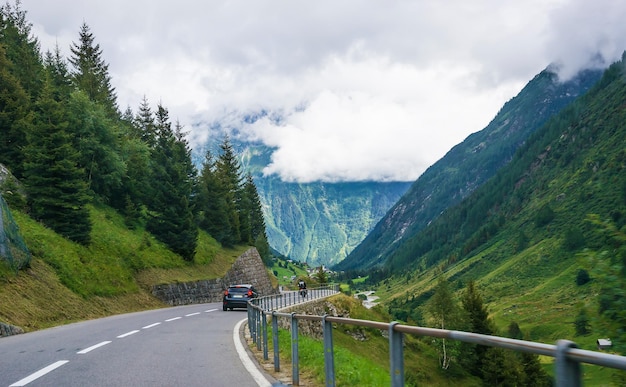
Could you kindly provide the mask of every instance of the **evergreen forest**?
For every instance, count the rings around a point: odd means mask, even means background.
[[[59,46],[53,51],[41,52],[39,42],[32,32],[32,27],[19,1],[12,5],[8,3],[0,8],[0,156],[0,163],[7,167],[16,179],[5,179],[0,188],[3,197],[12,209],[21,211],[73,242],[89,246],[92,227],[89,206],[95,204],[111,207],[123,216],[128,229],[143,228],[186,261],[193,261],[196,255],[199,230],[206,231],[223,246],[252,245],[257,247],[264,260],[270,259],[260,199],[252,177],[244,173],[228,137],[223,137],[218,154],[207,153],[199,171],[192,161],[191,151],[183,124],[171,118],[167,107],[158,102],[155,107],[144,97],[135,111],[129,107],[120,110],[104,53],[86,22],[80,27],[69,58],[62,57]]]

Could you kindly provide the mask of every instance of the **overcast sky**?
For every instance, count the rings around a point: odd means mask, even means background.
[[[619,0],[420,0],[408,1],[329,0],[301,1],[155,0],[21,0],[44,51],[58,44],[67,57],[71,42],[77,42],[81,24],[86,22],[103,52],[122,111],[129,105],[136,112],[144,94],[153,107],[160,101],[189,131],[192,146],[206,141],[211,123],[241,128],[241,134],[277,148],[265,173],[277,174],[287,181],[412,181],[466,136],[484,128],[507,100],[515,96],[531,78],[553,62],[562,64],[562,77],[568,77],[600,54],[609,63],[619,59],[626,48],[626,2]],[[241,125],[241,116],[261,111],[269,112],[271,116],[247,125]]]

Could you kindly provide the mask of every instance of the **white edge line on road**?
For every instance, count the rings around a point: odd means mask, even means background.
[[[176,317],[172,318],[166,320],[164,321],[169,322],[177,320],[183,318],[181,317]]]
[[[132,335],[139,332],[139,330],[135,330],[128,332],[121,335],[117,336],[117,338],[124,338],[128,336]]]
[[[153,327],[157,326],[161,324],[162,323],[158,322],[156,323],[155,323],[142,327],[142,329],[149,329]]]
[[[205,313],[208,313],[213,312],[219,310],[217,309],[208,309],[210,310],[206,310]]]
[[[69,362],[69,360],[62,360],[54,363],[28,376],[15,383],[10,385],[9,387],[19,387],[24,386],[33,381],[63,365]]]
[[[82,350],[77,352],[77,354],[85,354],[93,350],[103,346],[111,343],[111,341],[104,341],[102,342],[97,344]]]
[[[240,333],[241,325],[248,319],[243,319],[237,323],[234,329],[233,334],[233,338],[236,349],[240,359],[246,369],[251,375],[257,384],[261,387],[271,387],[271,383],[266,379],[249,357],[247,352],[244,347],[240,339]]]
[[[201,314],[199,313],[201,312],[196,312],[194,313],[186,314],[185,317],[189,317],[197,315]]]

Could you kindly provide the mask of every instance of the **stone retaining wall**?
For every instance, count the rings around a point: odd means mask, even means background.
[[[280,310],[281,313],[291,313],[312,315],[321,316],[326,315],[336,317],[341,317],[350,318],[349,311],[347,310],[341,310],[328,299],[321,299],[291,306]],[[307,320],[298,320],[298,332],[301,334],[318,339],[323,339],[323,326],[321,321]],[[289,318],[278,318],[278,324],[281,329],[291,330],[291,323]]]
[[[156,285],[152,289],[152,294],[159,299],[170,305],[181,305],[214,302],[218,302],[222,300],[224,290],[231,284],[252,284],[261,295],[277,294],[277,290],[272,287],[269,275],[256,248],[251,248],[238,257],[231,268],[223,278],[210,280],[205,280],[192,282]]]
[[[183,283],[167,284],[153,286],[152,293],[155,297],[172,306],[200,303],[215,302],[220,302],[224,291],[229,285],[238,283],[254,285],[258,292],[262,295],[276,294],[277,290],[272,287],[269,275],[256,248],[251,248],[237,258],[232,267],[223,278],[217,279]],[[24,331],[19,327],[6,324],[0,322],[0,337],[20,334]]]
[[[3,323],[0,322],[0,337],[9,336],[20,334],[24,333],[23,329],[19,327]]]

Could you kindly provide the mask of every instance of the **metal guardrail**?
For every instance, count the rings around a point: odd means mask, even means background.
[[[626,370],[626,357],[594,351],[579,349],[573,341],[560,340],[554,345],[467,332],[404,325],[397,322],[387,323],[338,317],[311,315],[292,313],[282,313],[277,310],[304,302],[327,297],[338,293],[338,285],[332,284],[323,287],[309,290],[306,298],[300,296],[295,292],[258,298],[252,301],[248,311],[248,325],[251,337],[259,350],[263,349],[264,360],[268,360],[268,335],[267,316],[271,316],[272,327],[274,371],[280,371],[278,336],[278,318],[290,319],[291,333],[292,385],[299,386],[298,335],[298,320],[320,321],[323,327],[323,340],[326,386],[335,386],[334,353],[332,334],[332,324],[346,324],[389,331],[391,387],[404,386],[404,361],[403,346],[404,334],[448,339],[546,356],[555,357],[555,381],[557,387],[582,386],[582,376],[581,363],[590,364],[617,369]]]

